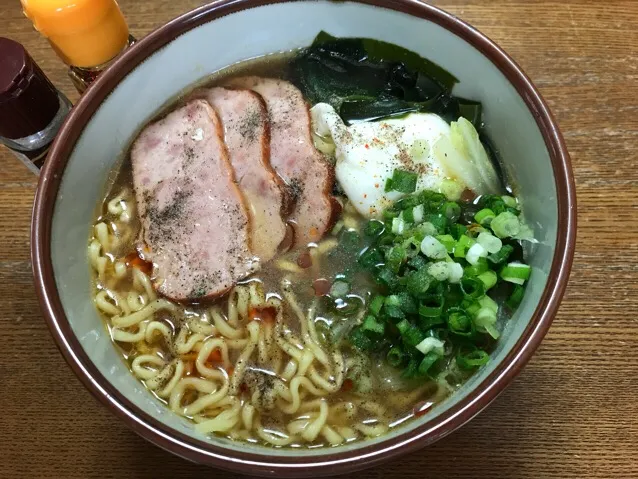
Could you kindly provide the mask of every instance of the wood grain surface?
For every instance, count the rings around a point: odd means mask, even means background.
[[[638,478],[638,157],[638,1],[443,0],[434,3],[463,18],[491,37],[515,58],[540,89],[556,115],[572,156],[577,185],[579,226],[576,256],[568,291],[549,334],[524,372],[487,410],[462,429],[429,448],[361,474],[364,478]],[[0,478],[89,478],[240,477],[185,462],[159,449],[134,434],[90,396],[64,362],[54,344],[40,314],[33,287],[29,254],[29,226],[36,178],[5,149],[0,150]],[[78,100],[63,65],[22,14],[18,0],[0,0],[0,34],[23,43],[55,84],[74,100]],[[139,37],[177,15],[200,4],[197,0],[120,0],[133,34]]]

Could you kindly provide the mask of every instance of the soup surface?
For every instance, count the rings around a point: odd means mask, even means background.
[[[480,105],[448,95],[444,74],[428,63],[433,79],[415,74],[410,93],[408,64],[367,58],[366,71],[350,68],[361,44],[351,39],[340,41],[320,36],[311,49],[245,62],[215,74],[201,87],[178,98],[142,133],[114,175],[92,230],[88,249],[95,280],[95,302],[114,342],[136,377],[173,411],[193,420],[198,431],[278,447],[310,447],[333,446],[380,435],[414,417],[425,414],[486,362],[503,325],[520,300],[530,270],[523,262],[519,240],[532,240],[514,197],[500,195],[506,191],[471,122],[480,127]],[[488,158],[487,167],[470,162],[446,165],[459,151]],[[291,143],[308,148],[302,168],[289,162]],[[383,94],[365,99],[362,84],[368,88],[390,71],[393,79],[383,78]],[[312,170],[314,176],[305,183],[295,180],[300,170]],[[185,125],[176,149],[168,132],[182,131]],[[338,66],[321,64],[324,56],[344,62]],[[334,73],[321,80],[321,65]],[[217,211],[210,207],[214,197],[221,205]],[[312,109],[297,101],[297,91]],[[200,186],[215,183],[219,190]],[[211,202],[194,203],[199,196]]]

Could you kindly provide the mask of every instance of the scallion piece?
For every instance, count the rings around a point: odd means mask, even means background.
[[[442,262],[431,263],[428,267],[428,272],[432,277],[438,281],[445,281],[449,279],[449,274],[450,270],[446,262],[440,261]]]
[[[418,310],[419,314],[422,318],[437,318],[442,315],[445,302],[443,295],[437,295],[432,298],[428,301],[420,305]]]
[[[525,281],[529,279],[531,272],[531,267],[525,264],[517,262],[512,262],[507,265],[501,269],[500,275],[503,280],[519,285],[523,285]]]
[[[462,308],[449,308],[447,321],[448,327],[451,333],[461,336],[471,336],[474,332],[474,327],[470,318]]]
[[[398,273],[401,266],[407,257],[407,253],[405,249],[401,246],[396,245],[389,249],[386,254],[386,266],[390,268],[393,272]]]
[[[393,176],[386,181],[385,190],[386,192],[395,191],[408,194],[409,193],[413,193],[416,189],[418,175],[414,173],[405,170],[395,169],[393,173]]]
[[[449,229],[450,233],[454,239],[458,241],[467,231],[467,227],[464,225],[457,223],[450,225]]]
[[[378,249],[374,247],[370,247],[361,253],[358,259],[358,263],[365,268],[371,268],[378,265],[383,264],[384,260],[383,254]]]
[[[384,224],[382,222],[372,219],[374,220],[369,220],[366,224],[364,228],[364,235],[371,238],[376,237],[382,233],[385,228]]]
[[[461,215],[461,208],[456,202],[452,202],[448,201],[441,206],[440,212],[452,223],[456,223]]]
[[[477,278],[479,280],[483,283],[486,291],[490,289],[496,285],[498,278],[496,273],[492,270],[488,270],[478,275]]]
[[[477,243],[481,245],[488,253],[493,254],[498,253],[501,249],[503,245],[501,239],[489,233],[485,232],[481,232],[478,236]]]
[[[401,216],[406,223],[414,223],[415,221],[412,207],[407,209],[402,211]]]
[[[426,375],[431,368],[441,356],[432,351],[425,355],[418,368],[418,373],[421,375]]]
[[[402,349],[397,346],[393,346],[388,352],[386,358],[389,364],[394,367],[400,367],[403,362],[405,356]]]
[[[374,344],[372,340],[358,327],[352,330],[349,336],[350,343],[357,349],[364,351],[368,351],[372,349]]]
[[[523,299],[525,290],[524,286],[519,285],[515,285],[513,290],[511,294],[507,300],[506,299],[506,304],[510,310],[514,311],[519,306]]]
[[[462,277],[464,272],[463,267],[459,263],[453,262],[446,262],[448,269],[448,282],[454,284],[459,283]]]
[[[494,212],[488,208],[484,208],[476,213],[474,217],[477,223],[484,226],[488,226],[496,216]]]
[[[495,326],[497,319],[496,313],[491,309],[486,307],[481,309],[474,315],[474,323],[479,331],[484,331],[488,333],[493,339],[498,339],[500,335],[498,331]]]
[[[372,315],[365,316],[366,317],[361,325],[361,331],[365,333],[369,336],[383,336],[385,329],[385,324]]]
[[[521,226],[519,218],[509,211],[505,211],[492,220],[490,227],[496,236],[500,238],[506,238],[516,236],[520,232]]]
[[[415,348],[425,355],[429,354],[431,352],[435,352],[439,356],[443,356],[444,352],[444,342],[434,337],[427,337],[420,342]]]
[[[448,234],[444,235],[440,235],[436,236],[436,239],[445,246],[448,253],[453,253],[456,242],[452,236]]]
[[[460,283],[461,290],[465,298],[468,299],[478,300],[480,298],[485,295],[485,290],[484,286],[482,282],[472,278],[463,278]]]
[[[422,222],[423,222],[424,216],[424,205],[420,204],[416,206],[412,209],[413,222],[418,224]]]
[[[491,309],[495,314],[498,313],[498,305],[493,299],[486,295],[478,301],[479,305],[482,307]]]
[[[428,273],[426,268],[423,268],[412,272],[407,276],[406,287],[407,291],[414,296],[418,296],[425,293],[428,289],[433,280],[433,279]]]
[[[396,217],[392,219],[392,223],[391,230],[395,235],[402,235],[407,228],[407,224],[403,217]]]
[[[462,369],[469,370],[485,365],[489,360],[489,356],[484,350],[477,349],[464,354],[460,352],[456,358],[457,365]]]
[[[496,253],[488,255],[487,259],[492,263],[498,265],[505,262],[514,251],[514,247],[510,245],[503,245],[501,249]]]
[[[378,316],[379,315],[384,304],[385,298],[384,296],[378,295],[371,300],[369,307],[369,312],[376,316]]]
[[[514,197],[506,195],[504,195],[500,197],[507,207],[514,208],[518,209],[518,201]]]
[[[472,265],[476,265],[479,262],[480,258],[485,258],[488,256],[488,252],[480,243],[476,243],[470,247],[465,256],[465,260]]]
[[[447,256],[447,251],[446,247],[433,236],[426,236],[421,243],[421,250],[424,255],[430,258],[435,259],[445,259]]]
[[[464,276],[472,278],[477,277],[481,274],[489,270],[489,266],[486,258],[479,258],[476,264],[467,266],[464,270]]]
[[[454,250],[454,258],[465,258],[468,249],[475,243],[473,239],[466,235],[462,235],[456,243]]]

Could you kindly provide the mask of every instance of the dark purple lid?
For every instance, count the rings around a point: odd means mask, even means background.
[[[0,37],[0,136],[12,139],[17,139],[26,137],[41,131],[52,121],[59,109],[59,103],[58,92],[21,44],[5,38]]]

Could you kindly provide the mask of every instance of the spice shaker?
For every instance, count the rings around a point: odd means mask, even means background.
[[[54,87],[22,45],[12,40],[0,37],[0,142],[6,146],[34,173],[38,175],[50,146],[59,130],[72,105],[68,99]]]
[[[135,40],[129,33],[128,26],[115,0],[21,0],[24,13],[33,23],[36,30],[46,37],[56,53],[69,67],[69,75],[77,90],[81,93],[109,66],[118,54],[132,44]]]

